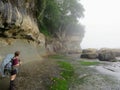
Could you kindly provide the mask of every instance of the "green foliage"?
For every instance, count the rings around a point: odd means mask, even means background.
[[[46,7],[44,14],[44,18],[43,21],[50,33],[51,32],[52,33],[56,30],[57,30],[60,23],[58,22],[60,22],[60,18],[61,14],[58,6],[56,0],[47,0]]]
[[[60,61],[59,63],[60,67],[64,68],[63,69],[61,73],[61,77],[62,76],[67,80],[68,80],[73,76],[74,72],[74,70],[71,64],[67,62],[64,62]]]
[[[50,32],[48,32],[47,28],[45,26],[41,26],[40,32],[44,34],[44,35],[49,37],[50,36],[51,36]]]
[[[40,25],[43,25],[43,22],[44,12],[46,8],[46,0],[36,0],[36,12],[37,10],[36,14],[37,12],[37,18]]]
[[[82,5],[77,1],[79,0],[62,0],[61,4],[60,2],[59,5],[61,9],[63,21],[67,23],[76,23],[79,21],[77,19],[82,17],[83,15],[84,17],[83,12],[84,10]]]
[[[50,90],[68,90],[68,83],[65,79],[61,78],[53,78],[53,84],[50,88]]]
[[[80,64],[84,66],[96,65],[101,64],[99,62],[95,62],[85,61],[81,61]]]
[[[73,31],[75,26],[76,28],[75,24],[78,24],[78,18],[82,18],[80,17],[84,16],[83,13],[84,9],[82,5],[80,5],[82,4],[77,1],[79,0],[37,0],[37,14],[39,25],[40,31],[42,27],[45,26],[46,28],[47,29],[42,29],[42,32],[46,32],[45,33],[49,32],[49,34],[56,34],[56,32],[61,31],[69,30],[68,27],[68,25],[70,29],[74,24],[73,30],[72,28]],[[82,29],[84,28],[80,28],[80,30]]]
[[[72,80],[74,74],[74,70],[71,64],[67,62],[61,61],[58,62],[58,63],[61,69],[61,74],[60,72],[61,77],[55,78],[53,78],[53,84],[50,88],[50,90],[68,90],[69,88],[70,81]]]

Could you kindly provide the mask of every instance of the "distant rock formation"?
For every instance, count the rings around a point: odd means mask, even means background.
[[[99,50],[92,48],[93,49],[90,48],[88,49],[83,49],[82,51],[81,58],[94,59],[99,59],[101,61],[116,61],[116,58],[119,53],[117,52],[119,51],[118,49],[116,53],[116,50],[112,49],[102,48]]]
[[[112,49],[112,51],[115,55],[116,57],[120,57],[120,49]]]
[[[75,32],[73,29],[73,31],[69,32],[71,31],[62,32],[62,35],[59,36],[59,34],[61,34],[59,31],[58,34],[59,37],[57,38],[53,38],[51,41],[49,38],[49,42],[48,40],[46,46],[48,50],[48,52],[52,53],[51,52],[55,53],[54,52],[58,53],[71,54],[78,54],[79,55],[82,51],[80,46],[80,42],[81,43],[84,36],[84,33],[80,31],[79,32]]]
[[[83,49],[82,51],[81,58],[96,59],[97,59],[98,56],[97,49],[93,49],[91,48],[89,49]]]
[[[115,61],[115,53],[111,52],[113,51],[109,49],[101,49],[100,51],[99,49],[98,59],[101,61]]]

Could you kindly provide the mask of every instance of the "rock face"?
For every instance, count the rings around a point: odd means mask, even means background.
[[[75,30],[62,32],[60,33],[58,32],[59,34],[57,38],[52,38],[52,40],[50,42],[45,40],[45,36],[41,33],[39,31],[37,23],[36,23],[37,21],[34,16],[35,4],[36,0],[0,0],[0,34],[0,38],[3,39],[7,38],[9,42],[11,39],[12,38],[17,40],[20,39],[27,39],[28,41],[30,40],[37,43],[40,46],[46,46],[48,53],[55,53],[55,52],[71,54],[72,53],[77,54],[75,53],[80,54],[81,52],[80,43],[82,40],[84,34],[78,31],[76,32],[73,31]],[[5,42],[6,40],[5,41],[1,41],[2,44],[0,44],[1,46],[4,42],[4,45],[8,45],[9,44]],[[11,45],[11,42],[8,43]],[[60,34],[60,38],[59,36]]]
[[[21,53],[21,55],[25,61],[33,59],[40,59],[41,55],[43,55],[44,52],[45,54],[45,36],[41,33],[39,31],[38,26],[36,22],[37,22],[34,16],[35,0],[0,0],[0,54],[1,60],[6,54],[13,53],[17,50],[19,50]]]
[[[80,31],[76,32],[73,31],[69,32],[71,31],[67,31],[65,32],[61,32],[63,33],[58,32],[58,37],[51,40],[47,41],[46,47],[48,51],[48,52],[52,53],[50,52],[54,53],[55,52],[59,53],[63,53],[67,55],[72,55],[70,54],[74,55],[77,55],[78,53],[78,57],[80,55],[81,51],[81,49],[80,44],[84,36],[84,35],[83,31],[82,34]]]
[[[70,54],[71,53],[76,54],[80,54],[81,53],[81,49],[80,44],[81,43],[84,36],[84,29],[81,30],[80,28],[78,31],[73,30],[69,31],[68,29],[67,33],[66,37],[67,35],[66,40],[63,44],[66,48],[67,52]]]
[[[45,42],[44,37],[42,34],[40,34],[36,21],[37,20],[33,17],[33,13],[35,5],[35,1],[31,0],[0,0],[0,7],[1,5],[0,10],[0,36],[10,38],[22,38],[29,39],[35,41],[37,41],[39,43],[43,43]]]

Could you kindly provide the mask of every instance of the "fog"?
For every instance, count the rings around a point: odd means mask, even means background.
[[[120,0],[81,0],[81,2],[83,5],[85,9],[85,13],[84,11],[85,16],[82,20],[81,18],[82,25],[83,24],[86,26],[85,31],[85,36],[82,42],[81,47],[84,48],[99,48],[97,49],[102,48],[120,48],[120,9],[119,11],[120,7]]]

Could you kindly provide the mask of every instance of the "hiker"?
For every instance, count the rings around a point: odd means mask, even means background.
[[[14,56],[12,60],[12,67],[10,79],[10,85],[9,90],[15,90],[15,82],[16,76],[18,72],[18,69],[21,63],[19,58],[20,52],[21,51],[16,51],[14,54]]]

